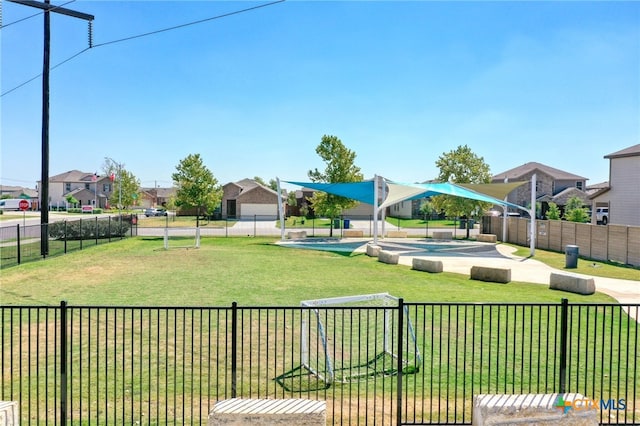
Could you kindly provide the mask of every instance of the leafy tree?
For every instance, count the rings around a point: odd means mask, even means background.
[[[68,204],[75,208],[76,206],[77,208],[78,200],[72,195],[67,195],[65,198]]]
[[[456,150],[442,154],[436,162],[436,166],[440,169],[438,180],[442,182],[461,183],[490,183],[491,179],[490,169],[482,157],[477,156],[467,145],[459,146]],[[442,195],[433,198],[433,203],[436,209],[445,211],[448,216],[464,216],[471,217],[474,212],[487,210],[492,204],[483,202],[452,196]],[[467,227],[467,239],[469,236],[469,227]]]
[[[560,218],[561,213],[559,208],[556,203],[552,202],[549,202],[548,205],[549,205],[549,209],[547,211],[546,215],[547,219],[552,220],[559,220]]]
[[[278,188],[277,182],[276,179],[270,179],[269,182],[268,187],[272,189],[272,190],[277,192]],[[284,193],[284,190],[283,191]]]
[[[296,191],[292,191],[288,193],[287,198],[287,204],[292,207],[298,206],[297,205]]]
[[[420,213],[422,213],[426,221],[428,217],[429,217],[436,211],[434,205],[431,201],[427,200],[423,202],[422,202],[420,206]]]
[[[308,176],[314,182],[335,183],[362,182],[363,176],[359,167],[355,166],[354,162],[356,154],[345,146],[340,139],[335,136],[328,135],[324,135],[316,149],[316,152],[326,164],[325,171],[319,171],[317,168],[308,172]],[[355,206],[358,202],[347,198],[323,192],[315,192],[313,196],[310,200],[316,214],[330,218],[332,225],[334,219],[340,215],[343,209],[347,209]],[[333,236],[333,225],[330,230],[330,236]]]
[[[267,183],[260,177],[258,176],[256,176],[252,179],[256,182],[263,186],[268,187]]]
[[[578,197],[573,196],[569,199],[565,207],[565,216],[564,216],[567,221],[574,222],[584,223],[589,221],[588,209],[583,207],[583,201]]]
[[[172,178],[177,189],[175,199],[175,205],[179,207],[197,208],[196,226],[199,226],[199,218],[201,213],[212,212],[219,204],[222,198],[222,188],[213,174],[204,164],[199,154],[191,154],[181,160],[176,168],[176,172],[172,174]]]
[[[116,163],[113,159],[106,157],[103,166],[103,171],[109,176],[113,176],[113,187],[109,197],[109,203],[122,209],[126,209],[134,205],[139,196],[140,190],[140,182],[132,172],[128,171],[123,163]]]

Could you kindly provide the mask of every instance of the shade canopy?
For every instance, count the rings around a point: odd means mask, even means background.
[[[379,210],[402,201],[429,197],[439,195],[450,195],[495,204],[504,205],[523,210],[528,210],[525,208],[488,194],[496,194],[503,198],[507,195],[501,195],[511,187],[512,190],[525,182],[519,182],[511,184],[483,184],[474,191],[472,184],[457,185],[452,183],[427,183],[421,184],[386,181],[386,197],[379,203]],[[284,181],[288,183],[356,200],[366,204],[375,205],[375,195],[374,180],[349,183],[325,183]],[[499,187],[491,187],[495,185]]]

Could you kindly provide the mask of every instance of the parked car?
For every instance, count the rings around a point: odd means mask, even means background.
[[[608,207],[597,207],[596,210],[596,223],[600,223],[604,225],[608,225]]]
[[[167,210],[155,208],[147,208],[144,213],[146,217],[157,216],[167,216]]]

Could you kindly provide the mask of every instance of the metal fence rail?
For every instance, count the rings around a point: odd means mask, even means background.
[[[624,306],[616,305],[568,304],[565,300],[557,304],[457,304],[403,303],[392,309],[397,336],[407,333],[402,316],[410,317],[421,357],[419,367],[410,371],[402,368],[402,354],[414,349],[398,344],[398,357],[365,377],[348,383],[328,383],[302,367],[304,316],[309,307],[149,307],[101,307],[60,305],[56,307],[0,306],[1,369],[0,400],[18,400],[22,424],[206,424],[208,414],[216,401],[232,397],[326,399],[330,424],[471,424],[472,395],[483,393],[528,393],[577,392],[604,403],[599,420],[604,424],[638,424],[640,420],[640,371],[639,326],[626,312],[640,310],[640,305]],[[373,368],[374,360],[367,359],[377,351],[362,351],[371,334],[386,333],[370,321],[371,316],[383,315],[390,307],[317,308],[323,318],[350,317],[349,327],[327,327],[329,355],[340,358],[347,369]],[[340,339],[341,353],[331,350],[334,339]]]
[[[46,224],[20,226],[20,225],[0,227],[0,268],[10,267],[26,262],[34,261],[75,251],[136,235],[136,227],[137,219],[135,215],[121,215],[117,216],[82,218],[75,220],[68,220]],[[48,236],[46,244],[43,244],[42,234]]]

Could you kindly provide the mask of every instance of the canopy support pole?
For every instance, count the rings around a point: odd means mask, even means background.
[[[378,176],[374,175],[374,196],[373,219],[374,222],[373,227],[373,241],[374,245],[377,245],[378,239],[378,182]]]
[[[536,232],[536,192],[537,180],[537,176],[534,172],[531,179],[531,207],[529,212],[531,220],[530,223],[530,256],[534,256],[535,252]]]
[[[285,237],[285,221],[284,208],[282,200],[282,193],[281,188],[280,181],[278,177],[276,177],[277,188],[278,196],[278,207],[280,219],[280,223],[281,241],[284,241]]]

